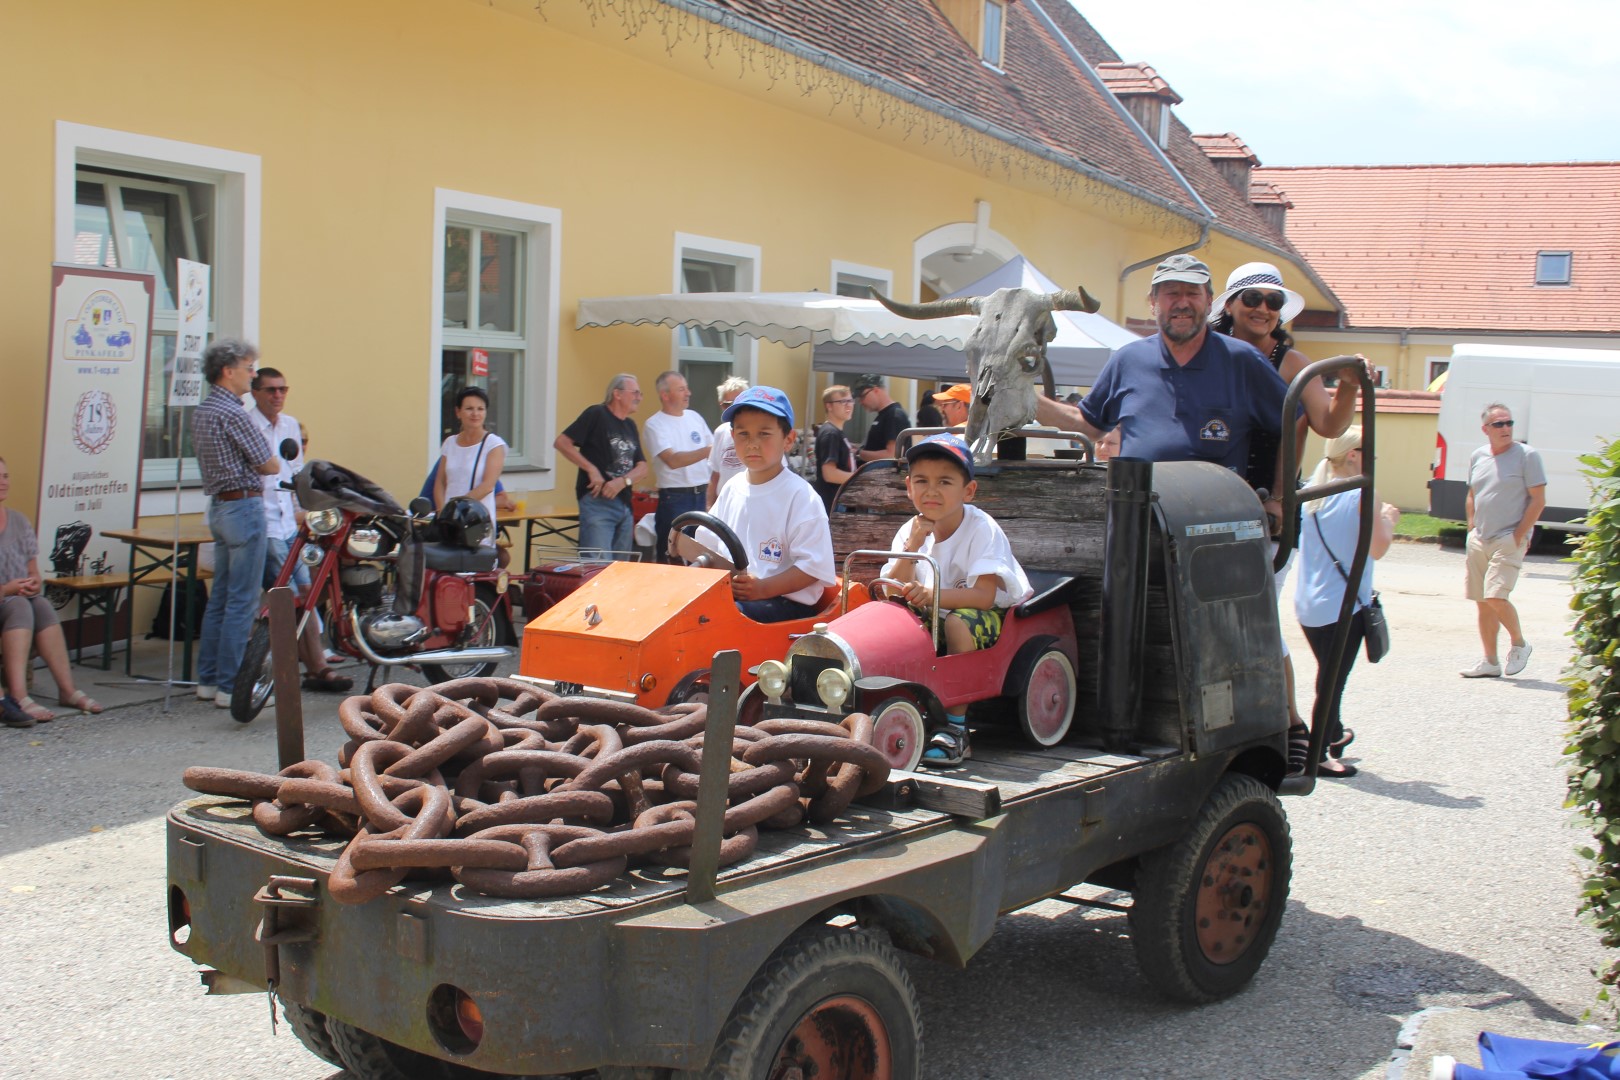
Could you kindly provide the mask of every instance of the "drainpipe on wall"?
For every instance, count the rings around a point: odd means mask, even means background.
[[[1123,309],[1125,298],[1124,285],[1129,275],[1139,270],[1156,264],[1173,255],[1194,251],[1205,246],[1210,232],[1210,225],[1207,221],[1202,227],[1199,237],[1193,242],[1149,257],[1126,266],[1119,276],[1119,287],[1117,291],[1115,322],[1123,325],[1124,319]]]

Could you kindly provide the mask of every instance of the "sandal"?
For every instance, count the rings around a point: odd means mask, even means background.
[[[933,767],[948,767],[957,765],[972,756],[966,726],[948,725],[932,733],[921,761],[923,765]]]
[[[55,717],[55,713],[37,703],[31,697],[25,696],[15,701],[22,711],[37,723],[44,723],[52,721]]]
[[[1355,776],[1358,772],[1357,767],[1332,758],[1326,758],[1319,764],[1318,775],[1322,777],[1343,779]]]
[[[345,693],[352,689],[354,679],[334,673],[329,667],[319,672],[305,676],[301,684],[303,689],[312,691],[334,693]]]
[[[1310,738],[1309,730],[1303,723],[1290,726],[1287,735],[1287,751],[1288,755],[1287,770],[1290,775],[1303,774],[1308,761]]]
[[[64,700],[59,697],[59,703],[62,707],[76,709],[82,714],[101,714],[105,708],[94,699],[89,697],[84,691],[80,690]]]
[[[30,728],[35,725],[35,721],[20,709],[10,695],[0,697],[0,722],[5,726],[15,728]]]

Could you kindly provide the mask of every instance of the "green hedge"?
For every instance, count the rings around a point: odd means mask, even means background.
[[[1620,643],[1620,443],[1617,439],[1598,454],[1581,458],[1592,481],[1592,508],[1587,520],[1592,530],[1582,538],[1571,561],[1578,565],[1574,578],[1574,657],[1562,680],[1568,688],[1569,741],[1564,752],[1572,758],[1567,806],[1578,809],[1589,823],[1596,842],[1579,853],[1591,863],[1584,885],[1581,909],[1595,921],[1605,948],[1620,949],[1620,671],[1615,660]],[[1620,993],[1620,958],[1597,972],[1602,986],[1598,997],[1613,1012]]]

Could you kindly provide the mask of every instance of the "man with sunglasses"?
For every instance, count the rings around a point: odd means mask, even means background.
[[[1467,596],[1476,603],[1479,633],[1485,654],[1482,660],[1459,674],[1466,678],[1485,678],[1519,674],[1527,664],[1532,648],[1523,636],[1518,615],[1508,597],[1515,586],[1534,526],[1545,504],[1546,471],[1539,455],[1531,446],[1513,440],[1514,423],[1510,410],[1503,404],[1491,403],[1482,410],[1482,429],[1488,444],[1474,451],[1470,461],[1466,514],[1469,527],[1467,538]],[[1507,630],[1510,644],[1504,663],[1498,661],[1499,630]]]

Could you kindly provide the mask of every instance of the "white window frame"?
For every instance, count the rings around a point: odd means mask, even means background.
[[[1568,250],[1540,250],[1536,254],[1535,285],[1542,287],[1567,287],[1573,284],[1573,252]],[[1561,279],[1544,279],[1542,273],[1542,259],[1547,258],[1559,258],[1565,259],[1565,273]]]
[[[736,291],[745,292],[756,291],[760,288],[762,248],[758,245],[678,232],[674,236],[672,275],[672,293],[685,292],[682,271],[683,261],[688,258],[733,265],[736,271]],[[752,386],[758,382],[758,341],[754,338],[736,334],[732,351],[734,374],[742,374]],[[670,370],[680,370],[681,350],[679,330],[671,330]],[[746,371],[737,372],[739,365]]]
[[[998,71],[1004,70],[1005,62],[1005,40],[1008,11],[1006,3],[1001,0],[983,0],[983,8],[981,12],[981,46],[980,53],[983,63]],[[996,8],[998,14],[996,31],[993,42],[989,26],[989,13],[992,8]]]
[[[116,169],[179,181],[210,184],[214,189],[215,228],[211,288],[217,334],[258,341],[260,312],[261,202],[261,159],[259,155],[58,120],[56,127],[53,237],[54,262],[72,264],[74,253],[76,186],[78,170]],[[174,512],[174,469],[143,467],[143,490],[140,495],[138,515],[149,516]],[[202,513],[208,503],[199,486],[181,492],[179,513]],[[168,488],[145,489],[166,483]]]
[[[447,226],[472,225],[522,234],[525,240],[521,295],[526,390],[521,408],[525,454],[509,457],[501,481],[511,491],[547,491],[555,489],[555,413],[549,406],[556,401],[560,300],[560,256],[562,241],[562,211],[556,208],[436,187],[433,212],[428,379],[424,473],[438,454],[441,443],[441,398],[438,390],[443,377],[444,237]]]
[[[868,286],[886,296],[893,296],[893,272],[887,269],[839,260],[832,260],[830,268],[829,291],[835,295],[839,295],[839,286],[846,282]]]
[[[1440,374],[1449,369],[1451,356],[1426,358],[1426,378],[1423,385],[1426,389]]]

